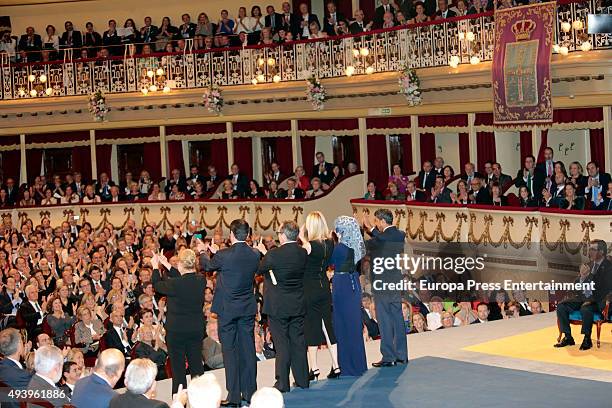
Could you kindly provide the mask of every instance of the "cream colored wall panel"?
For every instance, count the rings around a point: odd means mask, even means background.
[[[444,157],[445,165],[451,165],[457,175],[462,170],[462,166],[460,162],[458,144],[458,133],[435,133],[436,151],[436,156]]]
[[[567,166],[574,161],[579,161],[584,167],[589,160],[590,162],[590,155],[587,156],[588,149],[587,143],[589,139],[588,130],[576,129],[567,131],[555,130],[549,130],[547,144],[554,150],[554,159],[562,161]]]
[[[520,139],[520,132],[499,131],[495,131],[496,157],[496,161],[500,163],[502,167],[502,171],[514,178],[517,169],[521,168],[520,149],[519,143]]]

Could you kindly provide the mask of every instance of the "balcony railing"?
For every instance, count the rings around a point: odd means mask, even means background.
[[[109,93],[137,92],[155,85],[160,89],[169,84],[173,89],[190,89],[207,87],[212,84],[227,86],[251,84],[255,78],[258,83],[302,80],[311,73],[322,79],[345,76],[348,65],[354,67],[354,75],[398,71],[405,61],[411,68],[424,68],[448,65],[452,56],[458,56],[461,64],[468,64],[475,56],[480,61],[491,61],[493,53],[494,20],[492,11],[482,14],[374,31],[362,34],[314,40],[298,41],[281,45],[219,49],[167,54],[137,55],[120,58],[62,61],[31,64],[11,64],[5,55],[0,65],[2,71],[0,93],[3,100],[83,95],[99,90]],[[584,41],[588,40],[594,50],[612,48],[612,34],[586,35],[587,14],[612,14],[612,7],[602,7],[597,0],[579,1],[563,0],[558,3],[558,17],[555,30],[556,42],[568,48],[568,52],[580,51]],[[580,21],[582,29],[563,32],[561,23]]]

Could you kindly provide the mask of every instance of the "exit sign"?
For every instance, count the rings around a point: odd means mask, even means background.
[[[392,110],[389,106],[384,108],[377,108],[369,109],[369,116],[387,116],[392,114]]]

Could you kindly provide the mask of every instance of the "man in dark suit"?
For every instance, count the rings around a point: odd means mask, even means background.
[[[205,187],[206,191],[214,190],[221,180],[221,178],[217,173],[215,166],[211,165],[209,165],[207,169],[207,175],[204,179],[205,183]]]
[[[554,153],[553,148],[546,146],[543,151],[543,158],[544,160],[536,165],[536,169],[539,173],[544,174],[545,178],[553,181],[552,179],[554,175],[554,161],[553,157]]]
[[[328,1],[326,5],[327,10],[325,16],[323,31],[324,31],[330,36],[336,36],[336,28],[340,21],[346,21],[344,16],[342,13],[338,12],[336,8],[336,4],[332,1]]]
[[[12,206],[16,205],[18,201],[19,193],[18,189],[13,178],[7,178],[6,183],[7,199],[7,203]]]
[[[407,185],[406,192],[406,201],[426,202],[426,196],[424,192],[418,190],[414,181],[409,181]]]
[[[474,164],[469,162],[464,165],[464,173],[460,175],[461,180],[465,180],[469,187],[471,184],[472,179],[477,178],[475,177],[482,178],[480,179],[485,178],[478,172],[477,172]]]
[[[32,338],[37,328],[39,328],[42,324],[46,307],[46,301],[41,304],[38,300],[38,288],[32,285],[28,285],[25,289],[26,298],[19,307],[16,318],[18,325],[23,326],[28,333],[28,337]]]
[[[570,327],[570,317],[571,312],[579,310],[582,316],[582,333],[584,338],[579,350],[587,350],[592,348],[591,336],[594,314],[603,310],[607,301],[612,301],[612,263],[607,257],[607,243],[602,240],[595,240],[590,243],[589,254],[590,264],[582,266],[579,278],[580,282],[593,282],[593,289],[588,288],[581,291],[574,298],[560,303],[557,308],[557,317],[560,330],[565,336],[555,347],[563,347],[575,344]]]
[[[297,244],[299,229],[298,225],[292,221],[284,221],[279,228],[278,233],[281,246],[271,249],[265,256],[261,262],[258,273],[264,275],[264,300],[263,313],[268,316],[270,328],[276,351],[275,371],[276,375],[275,388],[282,392],[290,391],[289,376],[290,367],[297,386],[304,388],[309,388],[307,355],[304,334],[304,324],[305,306],[303,281],[307,254],[305,249]]]
[[[110,201],[111,197],[111,187],[115,185],[115,183],[109,179],[107,173],[101,173],[95,189],[96,194],[99,195],[102,201]]]
[[[144,43],[156,42],[156,38],[159,33],[158,27],[152,24],[152,18],[148,16],[144,18],[144,26],[140,29],[141,41]]]
[[[384,18],[384,14],[388,12],[394,15],[395,15],[395,11],[394,7],[390,4],[389,0],[381,0],[381,5],[375,9],[375,14],[376,12],[374,21],[377,28],[378,28],[382,27]]]
[[[519,316],[523,316],[532,315],[530,308],[528,299],[527,299],[524,291],[522,290],[515,290],[511,292],[514,299],[517,303],[519,307]]]
[[[69,404],[69,400],[64,394],[55,384],[62,378],[63,362],[63,358],[62,351],[54,345],[40,347],[36,350],[34,366],[35,366],[35,372],[28,385],[27,390],[34,392],[53,396],[50,398],[41,398],[39,399],[51,404],[55,407],[63,407],[64,404]]]
[[[67,361],[63,363],[62,378],[62,383],[59,387],[65,394],[68,399],[72,399],[72,395],[76,382],[81,378],[81,368],[73,361]]]
[[[25,349],[19,331],[13,328],[9,328],[0,332],[0,352],[4,357],[0,362],[0,380],[12,389],[19,390],[24,390],[28,385],[31,378],[31,374],[25,370],[20,360],[25,355]],[[19,408],[19,402],[10,403],[6,402],[7,408]],[[4,395],[6,391],[2,391],[0,395]]]
[[[236,191],[240,197],[245,195],[249,188],[249,181],[248,177],[244,174],[240,173],[238,165],[235,162],[231,167],[231,171],[226,180],[230,180],[232,182],[234,191]]]
[[[496,162],[492,164],[493,175],[494,181],[498,181],[499,185],[503,192],[504,187],[509,186],[512,180],[512,177],[508,175],[503,173],[502,170],[501,164],[497,162]]]
[[[438,6],[438,10],[436,11],[433,19],[435,20],[440,19],[444,19],[451,18],[456,16],[456,13],[448,8],[448,0],[437,0]]]
[[[106,347],[116,349],[122,352],[124,356],[128,357],[133,346],[131,340],[133,329],[124,326],[124,311],[119,311],[117,310],[110,313],[110,321],[107,327],[107,330],[103,336]]]
[[[309,12],[307,3],[302,2],[299,6],[300,14],[298,17],[299,19],[299,38],[302,39],[308,39],[310,34],[309,27],[311,23],[316,22],[319,27],[321,27],[319,20],[317,15]],[[298,37],[294,37],[297,39]]]
[[[525,157],[523,169],[518,171],[515,181],[515,186],[518,188],[525,186],[529,191],[534,199],[538,201],[541,199],[542,189],[544,185],[544,177],[542,173],[536,169],[535,161],[535,157],[531,155]]]
[[[298,38],[300,27],[300,19],[296,14],[291,12],[291,6],[289,2],[283,2],[282,9],[283,13],[281,14],[282,20],[282,28],[287,32],[291,32],[294,39]]]
[[[137,407],[150,408],[168,408],[169,406],[165,402],[153,399],[155,397],[156,383],[157,367],[154,362],[148,359],[134,359],[128,366],[125,373],[125,383],[127,390],[125,393],[116,395],[110,400],[109,408],[133,408]]]
[[[323,184],[329,184],[329,183],[333,177],[333,164],[325,161],[325,155],[321,152],[317,152],[315,156],[317,161],[313,169],[312,175],[311,179],[316,177],[320,179]]]
[[[428,161],[423,162],[422,169],[418,175],[418,181],[417,189],[422,191],[429,192],[434,185],[435,185],[436,177],[431,161],[427,160]]]
[[[605,198],[607,194],[608,185],[611,180],[610,174],[602,172],[600,172],[600,168],[597,162],[592,161],[587,164],[586,168],[588,173],[587,184],[585,188],[585,198],[596,206],[595,203],[601,193],[601,198]]]
[[[362,293],[362,304],[361,311],[362,321],[367,330],[368,336],[373,339],[379,336],[380,334],[378,323],[374,320],[370,311],[370,307],[372,300],[372,296],[368,293]]]
[[[26,27],[26,34],[21,36],[18,45],[20,51],[24,51],[28,53],[29,61],[36,61],[40,60],[40,54],[39,52],[42,48],[42,40],[40,35],[36,34],[33,27]]]
[[[451,196],[452,191],[445,186],[444,177],[442,176],[437,176],[435,179],[435,186],[431,189],[431,193],[429,201],[433,203],[444,203],[448,204],[453,202]]]
[[[372,238],[366,241],[366,247],[369,253],[374,267],[372,271],[373,292],[376,309],[376,314],[381,335],[380,350],[382,357],[381,361],[371,364],[375,367],[389,367],[398,364],[406,364],[408,360],[405,322],[402,314],[401,297],[400,291],[386,289],[384,284],[396,284],[402,281],[402,273],[396,264],[391,268],[385,268],[381,271],[375,269],[376,265],[390,258],[394,259],[404,252],[405,233],[397,229],[393,224],[393,213],[386,209],[379,209],[374,214],[375,226],[371,225],[369,220],[366,216],[364,227],[371,234]]]
[[[471,198],[472,203],[477,204],[484,205],[488,205],[492,204],[492,200],[491,195],[488,189],[484,185],[483,187],[482,179],[478,177],[474,177],[471,182],[471,192],[472,200]]]
[[[364,20],[365,16],[363,10],[357,10],[354,15],[355,19],[349,26],[349,30],[351,34],[357,34],[365,32],[371,30],[373,25],[373,21],[367,22]]]
[[[189,14],[186,13],[181,16],[182,23],[178,28],[179,32],[178,33],[178,37],[184,39],[194,38],[196,29],[197,28],[196,24],[191,22],[191,18]]]
[[[177,392],[179,384],[186,388],[185,358],[187,358],[190,371],[192,378],[203,374],[204,370],[201,355],[201,347],[205,327],[203,314],[205,278],[195,272],[195,253],[189,249],[184,249],[178,254],[179,261],[178,266],[179,276],[171,269],[162,281],[160,274],[158,255],[154,256],[151,261],[154,270],[152,279],[156,293],[167,296],[166,331],[166,339],[173,375],[172,383],[173,394]]]
[[[86,377],[82,378],[77,382],[73,391],[71,402],[75,407],[98,408],[108,408],[110,400],[117,394],[113,389],[116,384],[122,376],[125,365],[125,359],[122,353],[118,349],[108,348],[100,353],[97,360],[92,374]]]
[[[277,13],[272,5],[268,5],[266,8],[267,15],[265,17],[265,27],[269,27],[273,33],[274,33],[281,29],[283,25],[283,20],[281,14]]]
[[[82,39],[82,35],[80,31],[75,31],[71,21],[65,21],[65,31],[62,35],[60,39],[60,48],[64,49],[71,48],[76,49],[81,48],[83,44]]]
[[[237,219],[230,224],[230,237],[231,247],[218,251],[214,247],[198,242],[198,249],[200,253],[200,267],[207,272],[217,271],[217,284],[210,312],[217,313],[219,325],[219,338],[222,348],[228,397],[220,405],[239,407],[243,399],[250,404],[251,397],[257,388],[256,377],[257,372],[255,355],[254,320],[257,311],[253,287],[253,282],[259,266],[260,253],[246,244],[250,229],[249,225],[245,220]],[[208,257],[207,249],[214,253],[212,260]]]
[[[283,194],[285,199],[300,199],[304,198],[305,194],[305,192],[300,188],[296,186],[296,182],[295,179],[291,178],[287,180],[287,188],[286,193]]]
[[[171,176],[167,179],[166,184],[165,191],[167,195],[169,195],[174,185],[178,185],[179,191],[186,192],[187,184],[185,176],[182,175],[180,170],[175,168],[171,172]]]

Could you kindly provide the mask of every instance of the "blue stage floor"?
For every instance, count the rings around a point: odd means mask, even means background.
[[[433,357],[424,357],[413,360],[406,366],[399,366],[391,368],[371,369],[361,378],[342,377],[337,380],[325,380],[312,384],[309,390],[296,389],[285,395],[286,408],[342,407],[351,408],[436,408],[440,407],[467,408],[491,407],[498,408],[549,408],[597,408],[612,407],[612,384],[603,382],[534,373]]]

